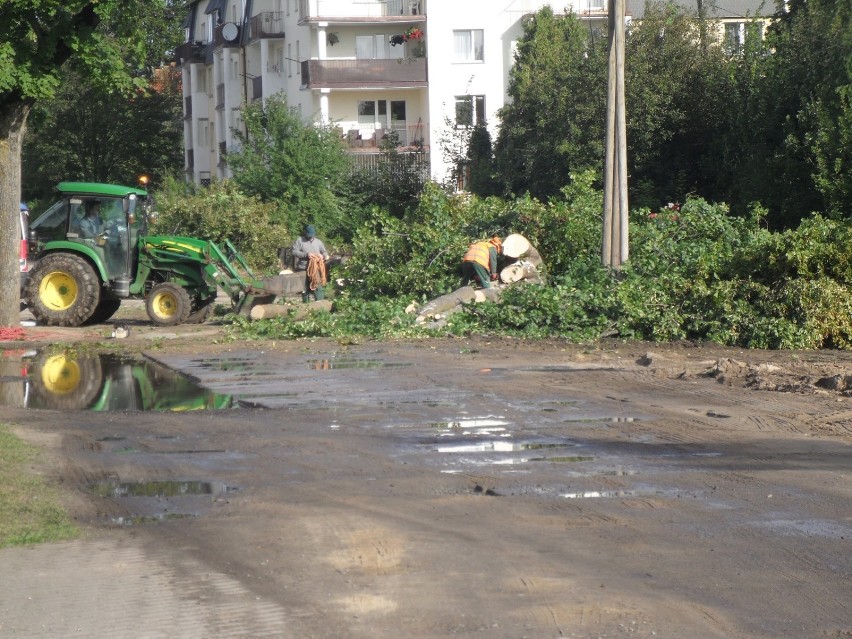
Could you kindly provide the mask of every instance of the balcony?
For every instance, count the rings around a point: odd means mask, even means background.
[[[199,63],[204,62],[210,47],[200,41],[188,42],[179,45],[174,52],[174,57],[178,64]]]
[[[367,152],[378,152],[388,141],[389,130],[372,126],[360,126],[349,130],[342,136],[349,150],[356,153]],[[410,124],[395,122],[390,127],[396,137],[396,144],[399,152],[412,152],[425,150],[429,149],[428,130],[422,123]]]
[[[265,38],[273,39],[276,38],[284,38],[284,12],[262,12],[250,18],[248,38],[250,42]]]
[[[299,23],[304,24],[310,22],[325,21],[333,23],[364,22],[425,21],[426,5],[426,0],[369,0],[358,2],[352,2],[348,0],[299,0]]]
[[[427,58],[411,58],[405,59],[346,60],[307,60],[302,62],[302,87],[310,89],[330,88],[421,88],[427,86]]]

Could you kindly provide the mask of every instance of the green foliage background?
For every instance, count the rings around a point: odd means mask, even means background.
[[[252,267],[263,273],[278,272],[278,248],[291,245],[298,231],[291,231],[287,226],[275,221],[277,211],[275,203],[265,203],[255,196],[248,196],[241,192],[235,183],[230,181],[214,181],[209,187],[203,188],[185,184],[182,180],[171,178],[165,180],[163,187],[157,194],[158,217],[151,232],[201,238],[221,243],[227,238],[235,245]]]
[[[244,193],[259,197],[263,202],[276,202],[276,219],[292,229],[301,229],[306,223],[313,223],[324,236],[344,236],[350,227],[343,204],[337,194],[349,169],[349,161],[344,152],[340,136],[334,128],[327,126],[310,126],[290,110],[285,95],[273,96],[262,105],[249,105],[242,108],[247,134],[235,130],[241,148],[228,154],[228,163],[234,174],[234,180]]]
[[[812,349],[817,348],[852,348],[852,222],[813,215],[794,229],[773,232],[767,228],[765,209],[754,207],[748,216],[733,216],[726,206],[695,197],[680,205],[632,211],[630,223],[630,260],[620,272],[600,266],[601,222],[601,193],[593,186],[593,173],[576,174],[560,197],[543,202],[528,197],[509,202],[496,198],[450,196],[433,184],[425,189],[418,206],[402,219],[375,210],[372,218],[356,231],[350,258],[343,271],[347,286],[336,294],[334,313],[317,313],[301,323],[284,318],[255,322],[236,320],[234,334],[265,339],[319,336],[341,338],[364,336],[377,339],[450,333],[460,335],[473,333],[502,334],[534,338],[555,337],[588,343],[605,337],[653,341],[692,340],[754,348]],[[411,301],[417,305],[460,286],[460,258],[471,240],[487,236],[492,231],[523,233],[540,251],[549,282],[542,285],[520,283],[506,288],[499,303],[474,304],[451,316],[448,326],[440,329],[417,325],[404,309]]]

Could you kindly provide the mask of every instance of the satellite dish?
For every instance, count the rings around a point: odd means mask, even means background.
[[[221,34],[224,40],[229,42],[233,42],[238,38],[239,34],[239,30],[236,24],[232,22],[228,22],[223,25],[221,30]]]

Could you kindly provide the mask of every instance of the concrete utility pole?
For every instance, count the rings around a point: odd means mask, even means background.
[[[608,0],[609,54],[605,172],[604,181],[604,195],[602,261],[603,265],[618,268],[628,259],[628,216],[626,138],[626,116],[624,88],[625,30],[625,0]]]

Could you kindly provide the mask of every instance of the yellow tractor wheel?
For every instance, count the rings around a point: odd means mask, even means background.
[[[153,287],[146,300],[146,310],[149,317],[156,325],[171,326],[183,323],[189,318],[191,311],[191,300],[187,291],[174,283],[164,282]]]

